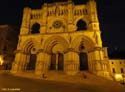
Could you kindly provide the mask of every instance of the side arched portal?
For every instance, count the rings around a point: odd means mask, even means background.
[[[85,70],[90,70],[91,66],[93,66],[93,60],[91,59],[93,59],[94,55],[94,52],[90,52],[94,49],[95,45],[92,39],[89,38],[83,35],[76,37],[72,42],[71,46],[73,46],[71,47],[75,49],[74,50],[78,53],[79,57],[79,69],[80,71]],[[91,58],[89,57],[93,57]]]
[[[36,66],[36,61],[37,57],[36,52],[35,44],[34,40],[31,39],[27,40],[24,44],[24,45],[23,49],[25,53],[24,52],[25,56],[25,62],[24,60],[25,64],[25,70],[35,70]]]

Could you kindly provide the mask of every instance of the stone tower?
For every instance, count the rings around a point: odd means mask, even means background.
[[[66,1],[68,2],[64,2],[44,3],[44,5],[40,8],[42,9],[32,9],[28,7],[24,8],[23,16],[22,21],[22,26],[21,24],[19,39],[16,52],[15,59],[13,63],[12,70],[10,70],[14,73],[20,72],[24,72],[29,70],[33,70],[35,74],[39,74],[46,73],[52,70],[61,71],[66,73],[67,74],[71,75],[75,75],[80,71],[88,70],[98,75],[103,76],[108,76],[108,64],[107,60],[108,56],[107,55],[106,49],[102,47],[101,33],[100,31],[98,18],[97,14],[96,3],[94,0],[89,0],[86,4],[78,5],[74,4],[71,0]]]

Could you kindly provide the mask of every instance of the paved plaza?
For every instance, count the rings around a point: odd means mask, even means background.
[[[113,85],[113,84],[108,87],[109,84],[108,84],[104,86],[103,87],[103,82],[101,86],[97,85],[90,84],[78,83],[69,83],[56,81],[52,81],[39,79],[26,78],[14,76],[10,74],[6,73],[0,73],[0,92],[125,92],[125,90],[123,86],[121,85],[122,86]]]

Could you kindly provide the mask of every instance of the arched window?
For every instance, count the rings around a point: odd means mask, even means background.
[[[77,22],[77,31],[83,30],[87,30],[87,27],[86,22],[81,19]]]
[[[31,29],[31,34],[41,33],[40,32],[40,24],[36,23],[34,24],[33,25]]]

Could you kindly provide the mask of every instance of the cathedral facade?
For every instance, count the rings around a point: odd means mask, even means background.
[[[17,49],[15,52],[15,59],[13,63],[11,72],[14,73],[20,72],[24,72],[30,70],[34,71],[34,73],[39,75],[53,70],[54,71],[60,71],[64,72],[69,75],[75,75],[81,71],[87,70],[92,72],[100,76],[108,77],[106,76],[108,76],[110,72],[107,51],[107,49],[102,46],[101,33],[99,26],[99,22],[97,12],[96,3],[94,0],[90,0],[85,4],[78,5],[74,4],[71,0],[66,1],[68,2],[56,2],[48,4],[46,3],[40,8],[42,9],[32,9],[28,7],[24,8],[22,23],[20,30],[19,40],[18,42]]]

